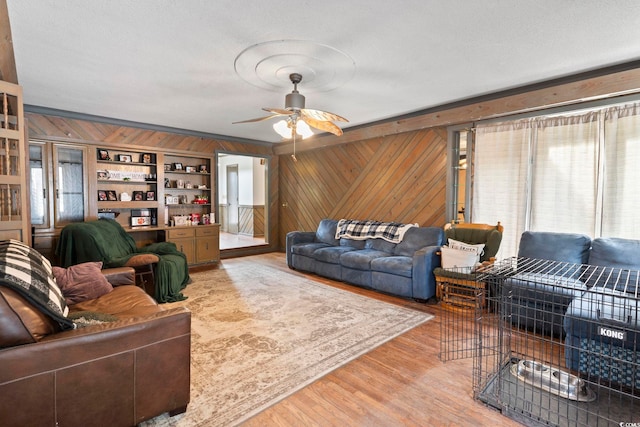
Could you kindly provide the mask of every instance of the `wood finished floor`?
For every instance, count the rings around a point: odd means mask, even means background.
[[[386,343],[327,375],[262,412],[246,422],[242,426],[480,426],[520,426],[489,407],[475,401],[472,396],[472,359],[443,362],[439,359],[441,310],[436,304],[423,304],[370,291],[342,283],[309,275],[313,279],[331,286],[402,306],[434,314],[435,318]],[[288,269],[284,253],[271,253],[262,255],[222,260],[223,265],[248,262],[265,264],[293,274],[303,274]]]

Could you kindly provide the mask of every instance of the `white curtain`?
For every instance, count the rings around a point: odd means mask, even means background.
[[[499,258],[516,256],[521,233],[526,230],[580,233],[595,237],[602,236],[640,239],[640,227],[635,226],[640,205],[636,190],[640,184],[640,103],[636,103],[568,115],[543,117],[493,124],[478,125],[472,155],[472,191],[471,222],[490,223],[501,221],[505,228]]]
[[[534,141],[535,147],[532,154],[532,182],[530,220],[527,229],[555,232],[584,233],[593,236],[595,231],[595,217],[598,168],[598,113],[589,113],[584,115],[568,117],[564,116],[546,118],[536,121],[536,137]]]
[[[499,222],[504,226],[503,238],[497,258],[509,256],[517,251],[517,243],[522,232],[525,228],[528,194],[528,161],[532,129],[532,120],[517,121],[478,126],[476,130],[476,142],[474,146],[472,161],[472,178],[471,221],[477,223],[495,224]]]
[[[638,227],[638,215],[640,211],[640,198],[637,191],[640,186],[640,103],[621,107],[610,108],[605,113],[605,124],[604,128],[605,152],[604,192],[601,235],[605,236],[640,239],[640,227]]]

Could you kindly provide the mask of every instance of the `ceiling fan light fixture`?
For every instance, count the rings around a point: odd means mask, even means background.
[[[273,125],[273,129],[282,137],[285,139],[290,139],[293,137],[292,130],[292,124],[290,120],[280,120]],[[313,131],[311,129],[305,121],[301,120],[297,120],[296,125],[296,134],[302,139],[304,139],[314,135]]]
[[[282,138],[289,139],[292,137],[292,129],[290,128],[287,120],[281,120],[273,124],[273,128]]]

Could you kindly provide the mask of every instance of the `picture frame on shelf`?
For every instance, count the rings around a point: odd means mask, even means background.
[[[106,170],[98,170],[97,173],[97,179],[100,180],[108,180],[110,176],[109,172]]]
[[[145,200],[145,196],[143,191],[133,191],[132,196],[132,200],[135,201],[141,201]]]
[[[202,164],[198,166],[198,169],[200,173],[207,173],[208,171],[207,166],[206,164]]]
[[[193,173],[196,172],[196,168],[193,166],[186,166],[185,168],[185,172],[189,173]]]
[[[171,171],[172,169],[172,165],[170,164],[164,164],[164,170],[167,171]]]
[[[98,201],[106,201],[108,200],[107,196],[107,192],[104,190],[98,190]]]
[[[147,191],[145,200],[150,201],[154,201],[156,200],[155,195],[155,191]]]
[[[121,154],[118,156],[118,160],[121,162],[131,163],[132,161],[132,156],[127,154]]]
[[[102,149],[97,149],[97,159],[99,160],[106,161],[110,161],[111,159],[108,150]]]
[[[107,200],[112,201],[117,201],[117,196],[116,191],[112,190],[108,190],[110,191],[107,191]]]
[[[140,163],[147,164],[149,164],[154,163],[153,158],[153,154],[151,153],[143,153],[141,154],[140,155]]]
[[[181,171],[183,170],[183,166],[182,163],[178,162],[174,163],[173,164],[173,170],[177,171]]]

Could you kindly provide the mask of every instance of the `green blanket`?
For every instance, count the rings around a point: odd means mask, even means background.
[[[56,250],[56,254],[60,259],[61,265],[66,268],[79,263],[101,261],[104,268],[120,267],[126,264],[133,255],[141,253],[154,253],[160,258],[155,271],[155,298],[159,303],[179,301],[187,298],[180,293],[190,280],[186,256],[178,250],[172,242],[160,242],[151,244],[143,248],[137,248],[134,239],[115,220],[107,219],[69,224],[63,228]]]

